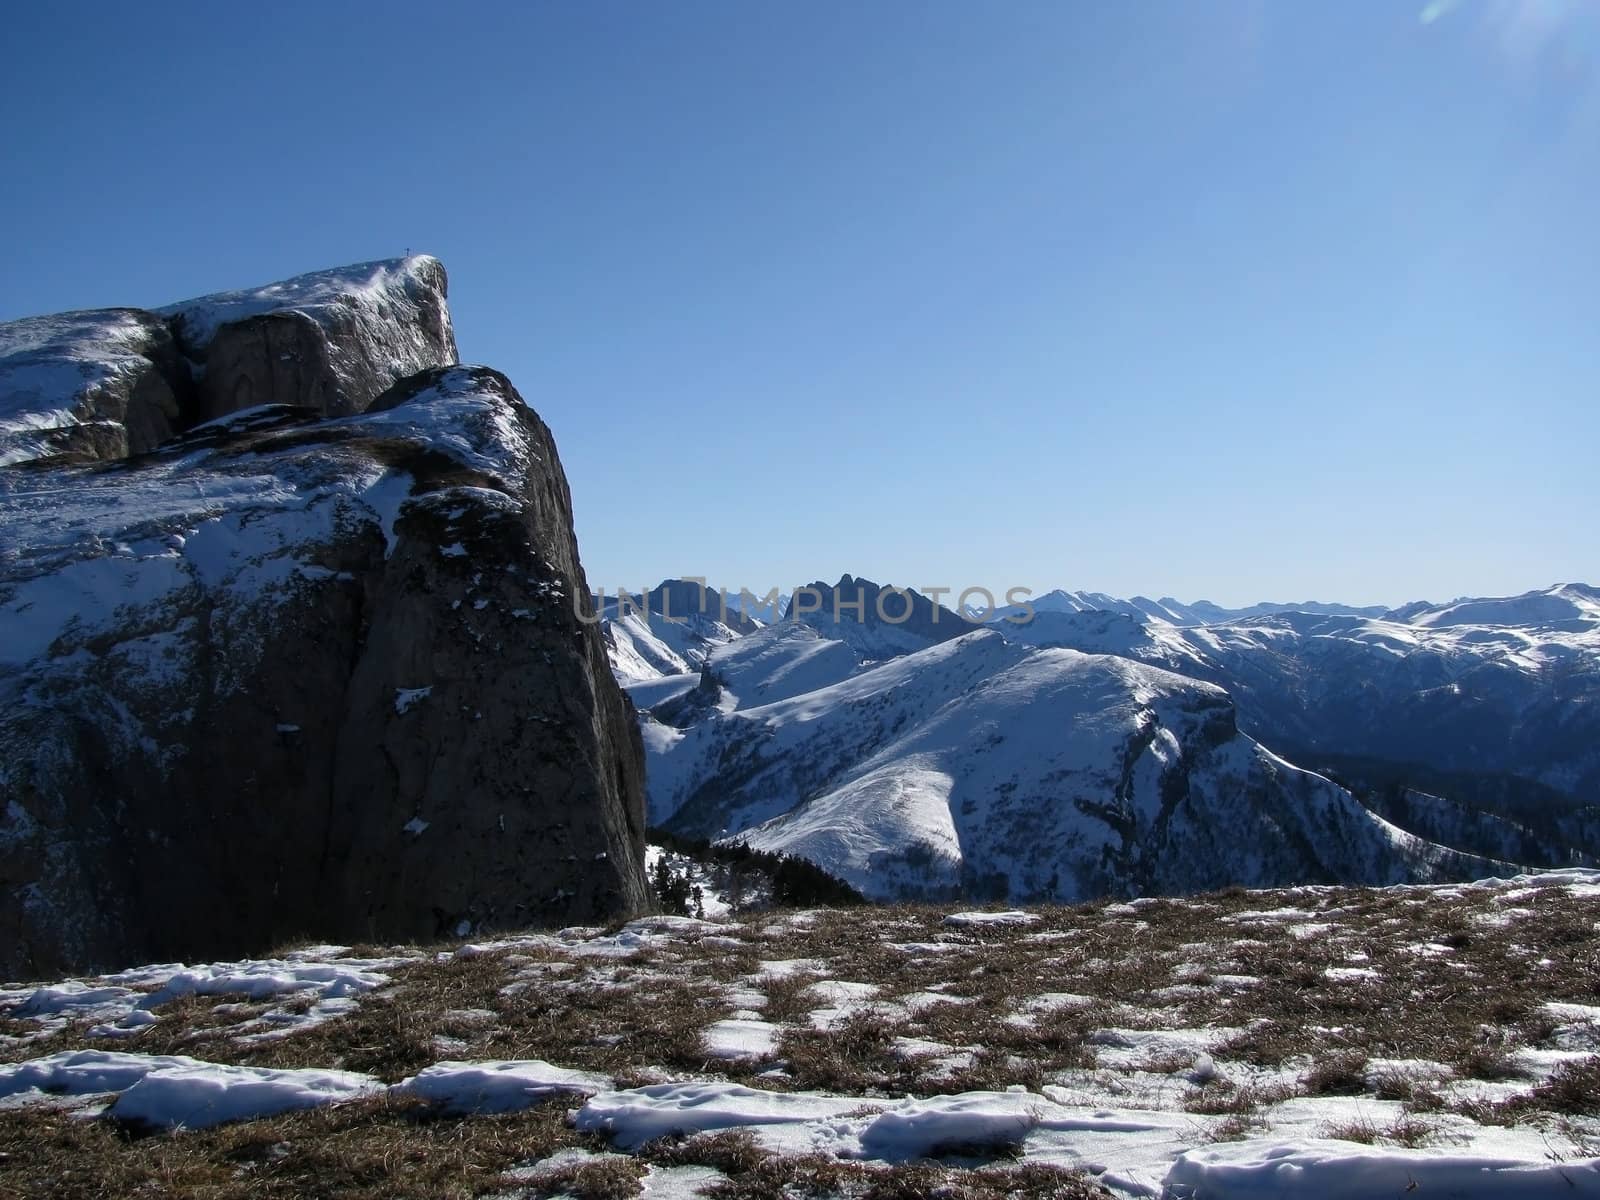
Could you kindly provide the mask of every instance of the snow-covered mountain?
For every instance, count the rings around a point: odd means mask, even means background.
[[[912,652],[970,633],[973,623],[914,589],[884,585],[846,574],[834,585],[819,581],[794,589],[789,618],[821,631],[825,636],[846,642],[863,662],[876,661]]]
[[[1143,596],[1122,599],[1105,593],[1056,589],[1030,599],[1028,603],[1034,613],[1074,613],[1107,612],[1123,614],[1139,620],[1154,620],[1177,626],[1195,626],[1220,623],[1286,612],[1303,612],[1333,615],[1382,616],[1387,610],[1382,606],[1357,607],[1334,603],[1307,601],[1296,603],[1260,603],[1243,608],[1228,609],[1206,600],[1189,603],[1167,596],[1155,601]],[[999,618],[1023,614],[1027,609],[1020,605],[1007,605],[996,609],[992,616]]]
[[[815,610],[712,646],[691,672],[632,682],[648,753],[652,821],[684,834],[744,838],[757,847],[803,854],[873,895],[963,894],[1028,899],[1295,879],[1388,880],[1451,875],[1472,858],[1550,863],[1592,859],[1599,824],[1581,802],[1600,755],[1592,698],[1600,656],[1600,603],[1593,588],[1569,584],[1520,597],[1410,606],[1392,613],[1322,603],[1314,613],[1262,604],[1221,622],[1202,621],[1201,605],[1158,604],[1173,620],[1096,593],[1052,593],[1029,621],[994,620],[984,629],[945,610],[925,611],[914,632],[873,618],[878,586],[847,576],[837,585],[811,584],[824,598]],[[1359,793],[1297,768],[1328,766]],[[833,620],[832,596],[844,597],[843,620]]]
[[[1526,783],[1530,798],[1522,803],[1543,807],[1544,790],[1579,808],[1600,802],[1600,591],[1582,584],[1564,584],[1514,597],[1464,600],[1441,605],[1411,605],[1380,617],[1287,612],[1183,629],[1155,620],[1043,613],[1027,625],[995,624],[1003,635],[1025,643],[1115,653],[1164,666],[1224,686],[1238,702],[1242,727],[1268,744],[1306,756],[1356,757],[1440,772],[1503,776]],[[1516,810],[1522,819],[1539,814]]]
[[[602,617],[602,630],[617,677],[625,685],[698,670],[711,650],[761,628],[759,621],[745,614],[735,603],[723,604],[719,594],[693,581],[668,579],[647,593],[623,596],[596,595],[596,612]]]
[[[680,729],[645,715],[652,821],[682,835],[738,836],[756,848],[806,856],[872,897],[966,896],[1015,902],[1297,880],[1399,882],[1490,870],[1384,823],[1336,784],[1297,769],[1237,731],[1232,702],[1220,689],[1125,658],[1020,647],[985,629],[864,670],[836,683],[753,707],[706,705],[700,720]]]
[[[911,589],[886,587],[845,574],[836,585],[819,581],[797,588],[777,605],[756,606],[750,598],[690,581],[668,580],[646,594],[623,597],[595,597],[618,680],[631,687],[666,676],[699,670],[709,657],[725,646],[768,625],[814,630],[817,637],[794,642],[789,633],[765,640],[739,653],[761,655],[763,662],[778,669],[771,655],[809,654],[803,647],[822,639],[834,647],[830,682],[868,663],[908,653],[972,632],[975,624]],[[790,691],[810,675],[780,670]],[[721,666],[722,673],[740,670],[731,659]],[[763,690],[777,681],[762,678]],[[658,691],[653,685],[645,689],[650,696]]]

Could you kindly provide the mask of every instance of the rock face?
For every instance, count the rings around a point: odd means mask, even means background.
[[[362,412],[385,388],[421,370],[459,361],[447,303],[447,276],[437,258],[420,255],[312,273],[272,285],[198,298],[155,311],[119,308],[37,317],[0,325],[0,465],[65,454],[79,460],[107,460],[145,452],[192,424],[271,402],[304,406],[330,416]]]
[[[398,380],[425,368],[459,361],[447,304],[447,279],[442,263],[428,255],[315,272],[269,286],[208,296],[162,309],[185,356],[204,369],[198,371],[198,416],[203,421],[266,402],[305,405],[332,416],[363,411],[374,398]]]
[[[69,313],[0,324],[0,464],[62,454],[88,459],[112,459],[146,451],[174,434],[182,424],[193,387],[169,328],[161,318],[142,310],[125,308]]]
[[[597,626],[581,618],[589,595],[572,532],[570,497],[550,433],[503,376],[484,368],[431,367],[388,388],[361,414],[325,419],[322,409],[361,403],[354,380],[379,378],[378,358],[329,319],[322,365],[283,386],[306,405],[260,408],[200,427],[151,453],[111,464],[30,463],[0,471],[0,858],[0,971],[13,975],[140,960],[242,954],[300,935],[339,940],[423,938],[470,929],[605,919],[644,910],[642,748],[631,707],[611,677]],[[418,302],[414,348],[450,331],[441,308]],[[279,387],[283,379],[250,366],[238,375]]]

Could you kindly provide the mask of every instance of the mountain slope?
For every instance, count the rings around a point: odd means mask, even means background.
[[[977,627],[975,623],[938,604],[918,590],[880,584],[846,574],[833,586],[819,581],[794,589],[786,619],[798,621],[850,646],[863,662],[890,658],[962,636]]]
[[[1432,771],[1518,775],[1583,805],[1600,798],[1600,607],[1594,588],[1562,585],[1517,597],[1414,606],[1380,617],[1289,612],[1191,628],[1108,615],[1041,613],[1028,625],[995,622],[995,629],[1017,642],[1117,653],[1224,686],[1238,703],[1242,728],[1271,745],[1425,765]]]
[[[602,618],[602,630],[617,678],[627,685],[698,670],[712,650],[762,628],[759,620],[747,616],[731,599],[725,606],[719,593],[691,580],[666,580],[648,593],[607,597],[603,593],[596,597],[596,610]]]
[[[739,837],[760,849],[799,854],[876,898],[955,895],[1019,901],[1288,881],[1394,882],[1485,870],[1486,866],[1401,832],[1364,810],[1343,788],[1290,766],[1235,730],[1233,704],[1219,689],[1123,658],[1012,646],[992,631],[981,631],[883,664],[830,687],[757,708],[715,712],[687,730],[650,730],[652,819],[679,833]]]
[[[1304,612],[1328,615],[1384,616],[1386,610],[1381,606],[1356,607],[1341,604],[1310,601],[1295,603],[1260,603],[1243,608],[1228,609],[1208,601],[1187,603],[1168,596],[1155,601],[1141,595],[1125,599],[1098,592],[1055,590],[1031,598],[1027,605],[1035,613],[1080,613],[1103,612],[1117,613],[1139,620],[1155,621],[1185,627],[1222,623],[1287,612]],[[999,607],[992,616],[998,619],[1027,612],[1020,604]]]

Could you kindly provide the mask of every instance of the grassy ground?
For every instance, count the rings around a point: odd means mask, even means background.
[[[761,914],[714,929],[679,931],[619,957],[594,956],[595,940],[535,938],[461,958],[448,946],[415,950],[351,1013],[272,1041],[243,1042],[234,1028],[285,1002],[186,997],[161,1006],[150,1029],[111,1047],[80,1022],[42,1034],[34,1021],[7,1019],[0,1056],[13,1062],[68,1048],[111,1048],[260,1066],[345,1067],[393,1083],[436,1061],[533,1058],[603,1073],[623,1087],[690,1078],[723,1078],[773,1090],[823,1089],[874,1100],[1015,1086],[1112,1097],[1123,1107],[1179,1108],[1207,1122],[1209,1138],[1249,1137],[1269,1127],[1273,1106],[1297,1096],[1352,1096],[1399,1103],[1392,1120],[1353,1120],[1322,1132],[1353,1141],[1427,1146],[1444,1114],[1485,1124],[1534,1124],[1590,1146],[1600,1128],[1600,1050],[1595,1027],[1548,1008],[1551,1002],[1600,1006],[1600,913],[1592,899],[1550,889],[1302,889],[1041,909],[1029,924],[946,927],[947,908],[907,907]],[[698,1164],[730,1172],[709,1194],[752,1199],[773,1196],[1095,1196],[1104,1194],[1089,1177],[1006,1158],[1004,1148],[953,1147],[937,1160],[895,1167],[769,1153],[742,1134],[705,1135],[620,1157],[566,1123],[567,1101],[508,1116],[446,1118],[413,1101],[383,1098],[208,1130],[143,1135],[67,1107],[0,1110],[0,1195],[256,1197],[633,1196],[646,1176]],[[734,1062],[711,1054],[703,1037],[708,1026],[739,1011],[774,1025],[774,1053]],[[813,988],[817,979],[857,984],[844,1000]],[[542,1174],[535,1165],[568,1151]]]

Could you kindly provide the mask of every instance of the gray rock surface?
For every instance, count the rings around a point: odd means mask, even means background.
[[[287,938],[406,939],[500,927],[602,920],[644,910],[642,753],[633,711],[610,675],[597,628],[574,613],[572,596],[589,597],[572,530],[570,498],[549,431],[502,376],[481,367],[424,371],[389,390],[362,415],[324,420],[310,408],[275,407],[205,426],[143,458],[95,465],[28,464],[0,471],[0,831],[0,971],[16,976],[158,958],[203,958],[257,952]]]

